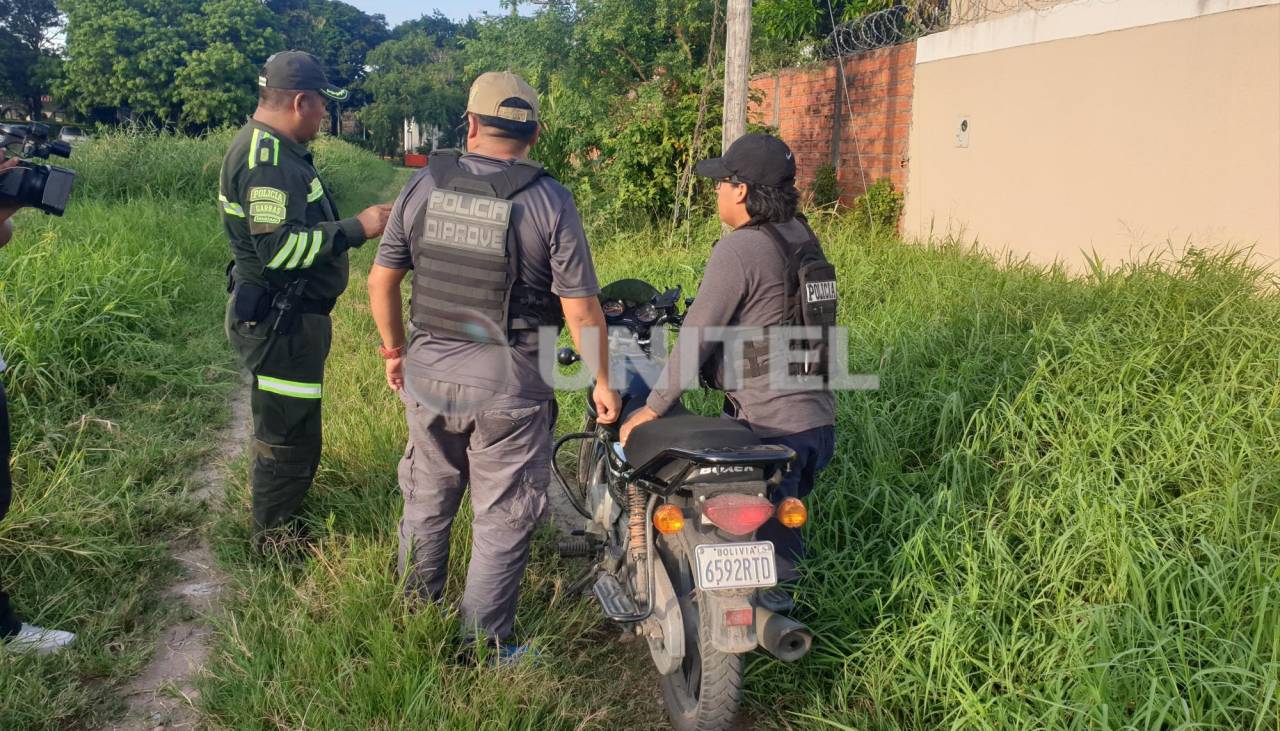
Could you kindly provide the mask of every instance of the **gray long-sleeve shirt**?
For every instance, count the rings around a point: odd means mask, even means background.
[[[682,384],[696,383],[696,373],[710,360],[724,382],[724,349],[719,341],[708,338],[719,325],[761,328],[781,324],[785,314],[785,263],[777,247],[764,232],[752,227],[732,231],[715,244],[693,305],[686,314],[679,341],[672,346],[663,375],[649,397],[646,404],[661,416],[680,398]],[[738,406],[737,418],[762,437],[776,437],[834,424],[834,396],[829,390],[778,390],[771,387],[768,373],[743,379],[739,384],[727,383],[727,396]],[[799,242],[808,239],[804,226],[794,219],[778,227],[789,241]],[[681,342],[690,337],[697,339],[696,357],[692,343]]]

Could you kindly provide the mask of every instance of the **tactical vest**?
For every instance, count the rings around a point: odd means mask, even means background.
[[[461,151],[451,150],[431,153],[427,170],[435,186],[421,212],[413,249],[414,271],[410,319],[417,328],[439,336],[486,343],[507,343],[513,332],[564,323],[559,301],[550,291],[538,291],[518,281],[520,245],[511,226],[512,198],[547,173],[535,163],[520,161],[500,171],[483,175],[472,174],[460,165]]]
[[[774,223],[764,224],[758,227],[773,242],[784,262],[785,299],[783,320],[778,325],[784,327],[821,327],[820,338],[791,340],[788,345],[792,352],[803,352],[802,362],[790,362],[788,370],[790,376],[819,376],[825,382],[829,376],[829,361],[831,330],[836,325],[837,305],[836,273],[834,267],[827,259],[816,236],[803,217],[797,217],[809,237],[800,243],[789,242]],[[744,343],[743,376],[756,377],[769,373],[768,358],[771,337],[761,341]],[[770,335],[771,327],[765,327],[766,335]]]

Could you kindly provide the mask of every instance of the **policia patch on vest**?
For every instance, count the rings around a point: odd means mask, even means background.
[[[837,300],[836,285],[836,281],[826,280],[828,281],[806,282],[806,303],[811,304]]]
[[[506,257],[506,236],[510,223],[511,201],[464,192],[435,189],[430,194],[422,229],[422,240],[427,243],[452,247],[484,255]]]
[[[475,174],[461,167],[459,151],[436,151],[431,156],[427,170],[435,185],[421,211],[413,246],[414,270],[410,318],[416,327],[437,336],[484,343],[507,343],[513,332],[535,330],[543,324],[559,326],[561,319],[559,300],[547,288],[535,289],[519,281],[520,248],[511,220],[514,196],[547,174],[539,165],[521,162],[488,174]]]

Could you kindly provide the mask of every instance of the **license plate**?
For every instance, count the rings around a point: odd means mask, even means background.
[[[695,578],[698,589],[707,590],[770,587],[777,585],[775,549],[770,541],[746,543],[706,544],[697,546],[695,558],[696,567]]]

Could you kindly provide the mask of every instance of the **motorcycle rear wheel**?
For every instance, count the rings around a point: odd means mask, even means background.
[[[668,568],[680,605],[685,631],[685,657],[677,671],[661,678],[660,682],[669,718],[676,731],[725,731],[733,726],[741,702],[744,659],[742,655],[719,652],[711,643],[709,628],[711,621],[704,603],[697,601],[690,558],[683,549],[672,546],[671,563]]]

